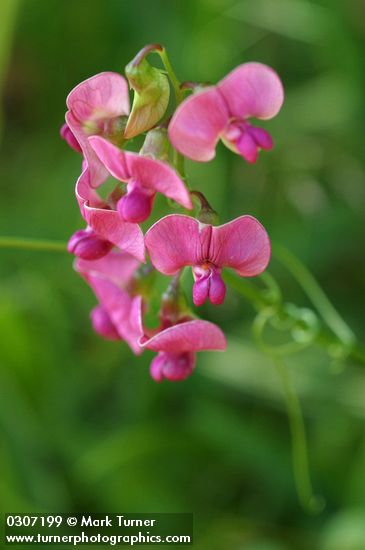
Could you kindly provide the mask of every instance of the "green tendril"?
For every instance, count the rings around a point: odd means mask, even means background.
[[[286,267],[299,284],[321,316],[328,326],[339,339],[345,347],[352,348],[356,341],[356,338],[350,327],[344,321],[327,297],[313,276],[303,263],[287,249],[280,245],[276,244],[273,247],[274,256]]]

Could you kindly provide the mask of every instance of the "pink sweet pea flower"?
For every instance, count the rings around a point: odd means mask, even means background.
[[[265,270],[270,258],[270,242],[266,231],[256,219],[248,215],[240,217],[221,226],[214,226],[200,223],[194,218],[182,215],[168,215],[155,223],[145,235],[145,243],[154,267],[165,275],[173,275],[186,266],[192,266],[195,282],[193,288],[193,301],[196,306],[202,305],[208,297],[212,304],[218,305],[224,301],[226,290],[221,274],[222,268],[226,267],[233,268],[241,277],[251,277],[259,274]]]
[[[158,352],[158,354],[152,362],[150,369],[151,376],[157,382],[161,382],[164,378],[173,381],[179,381],[184,379],[192,373],[196,363],[196,352],[206,350],[226,350],[226,340],[224,335],[220,328],[210,322],[201,320],[190,320],[169,327],[161,331],[149,338],[145,336],[141,338],[140,343],[142,347]]]
[[[273,145],[272,138],[265,130],[252,126],[248,118],[270,119],[278,113],[282,105],[284,96],[282,84],[277,74],[268,66],[258,63],[246,63],[236,68],[215,86],[211,86],[188,97],[179,107],[172,118],[169,128],[169,137],[172,144],[179,152],[193,160],[204,162],[211,160],[215,155],[215,150],[218,140],[222,139],[227,146],[251,163],[256,161],[259,149],[271,149]]]
[[[99,197],[95,190],[91,188],[89,168],[86,167],[79,178],[76,185],[76,195],[81,213],[88,226],[86,236],[89,240],[84,240],[78,231],[71,239],[69,243],[69,250],[77,255],[86,259],[96,259],[101,257],[103,250],[106,254],[110,249],[110,244],[118,247],[125,252],[130,254],[142,262],[144,261],[144,241],[143,234],[140,228],[137,224],[126,222],[120,217],[117,211],[113,209]]]
[[[91,319],[94,330],[106,339],[118,339],[126,341],[134,353],[138,355],[143,351],[138,342],[143,335],[142,320],[142,296],[134,295],[131,288],[131,283],[133,276],[140,264],[137,260],[128,254],[113,251],[99,260],[90,261],[79,259],[75,262],[75,268],[88,283],[93,290],[99,302],[98,306],[91,311]]]
[[[112,176],[127,184],[127,193],[118,201],[117,208],[120,215],[125,221],[139,223],[147,219],[151,212],[154,199],[158,191],[188,209],[193,209],[190,195],[183,182],[177,174],[167,163],[134,153],[123,151],[101,137],[89,137],[89,143],[100,160]]]
[[[68,109],[66,116],[67,130],[64,126],[61,130],[61,134],[72,147],[76,149],[74,139],[79,144],[90,171],[90,184],[94,187],[99,186],[107,177],[107,171],[90,146],[87,138],[92,135],[101,135],[112,138],[115,134],[123,135],[123,131],[120,127],[120,117],[128,115],[130,108],[127,82],[123,76],[112,72],[103,72],[83,81],[70,92],[66,101]]]

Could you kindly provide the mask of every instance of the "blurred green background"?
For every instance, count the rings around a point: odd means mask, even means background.
[[[196,549],[289,550],[365,550],[365,369],[348,361],[344,369],[335,369],[322,349],[313,348],[288,360],[303,406],[308,431],[310,462],[315,490],[326,499],[326,509],[318,516],[307,515],[298,504],[292,476],[288,419],[272,364],[255,346],[251,333],[254,308],[231,289],[222,308],[204,307],[201,314],[224,327],[230,343],[226,354],[201,353],[195,375],[183,383],[156,385],[147,372],[152,353],[136,359],[124,344],[104,342],[92,332],[87,315],[96,302],[89,288],[72,270],[72,259],[65,254],[0,250],[0,495],[2,511],[194,512]],[[74,196],[74,182],[80,170],[80,158],[59,139],[67,93],[82,80],[103,70],[120,71],[142,46],[153,41],[165,44],[180,80],[217,81],[239,63],[254,60],[272,65],[283,78],[287,98],[280,116],[266,124],[277,144],[273,152],[261,155],[257,164],[250,166],[221,146],[212,164],[188,165],[191,181],[208,195],[224,221],[246,212],[260,217],[275,242],[281,242],[305,261],[357,335],[364,342],[365,279],[364,240],[365,170],[364,163],[365,89],[364,66],[365,6],[363,0],[152,0],[0,0],[1,166],[0,234],[64,240],[82,224]],[[269,268],[278,278],[286,299],[304,306],[307,300],[291,277],[274,260]]]

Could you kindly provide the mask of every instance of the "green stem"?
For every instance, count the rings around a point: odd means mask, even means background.
[[[170,62],[165,47],[160,51],[156,51],[159,55],[173,87],[175,96],[176,106],[177,108],[185,97],[183,89],[181,89],[181,84],[174,71]],[[174,166],[184,180],[186,178],[184,164],[184,156],[179,153],[175,148],[173,154],[173,162]]]
[[[67,252],[67,243],[59,241],[43,240],[13,237],[2,236],[0,239],[0,248],[15,249],[30,250],[34,250],[56,252]]]
[[[181,84],[176,75],[169,60],[165,47],[161,51],[157,51],[163,63],[165,69],[169,77],[173,87],[175,95],[177,107],[183,100],[184,98],[184,91],[180,88]]]
[[[345,346],[350,347],[354,345],[356,338],[350,327],[344,321],[327,297],[313,276],[303,263],[289,251],[281,245],[275,244],[273,247],[274,256],[288,269],[300,285],[312,303],[321,315],[327,324]]]
[[[324,507],[323,499],[315,496],[313,490],[310,475],[307,444],[305,426],[302,412],[299,400],[291,381],[290,375],[282,359],[276,356],[270,356],[275,367],[281,383],[283,394],[285,399],[290,428],[292,444],[292,458],[294,478],[299,500],[304,509],[311,513],[318,513],[322,511]]]

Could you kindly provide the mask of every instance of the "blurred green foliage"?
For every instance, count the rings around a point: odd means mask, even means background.
[[[195,519],[196,548],[251,550],[365,550],[365,508],[364,367],[349,364],[337,371],[322,350],[314,348],[290,358],[289,365],[304,408],[309,435],[310,461],[316,490],[328,503],[321,516],[307,516],[297,503],[291,468],[288,425],[277,379],[269,361],[252,343],[253,308],[230,289],[224,307],[202,307],[202,315],[225,327],[230,341],[227,354],[201,353],[195,375],[184,383],[155,385],[148,376],[149,353],[136,359],[125,345],[105,342],[92,333],[87,314],[96,301],[87,286],[72,270],[72,260],[65,254],[0,250],[0,324],[0,495],[2,511],[86,511],[100,512],[193,511]],[[364,239],[365,168],[363,163],[365,6],[362,0],[162,0],[130,2],[119,0],[1,0],[0,79],[2,86],[1,205],[0,234],[65,240],[82,224],[74,196],[74,183],[80,169],[79,159],[59,138],[58,131],[64,117],[66,93],[80,81],[103,70],[121,70],[143,45],[158,41],[165,46],[181,80],[216,81],[236,65],[253,59],[274,66],[284,81],[287,99],[280,115],[268,125],[277,145],[271,154],[262,154],[256,166],[249,166],[221,146],[213,163],[187,166],[192,183],[206,193],[224,221],[246,212],[259,217],[275,241],[285,244],[307,263],[360,340],[364,341],[365,278]],[[276,275],[287,300],[306,306],[307,300],[288,273],[273,261],[270,270]],[[161,199],[155,216],[167,208]]]

